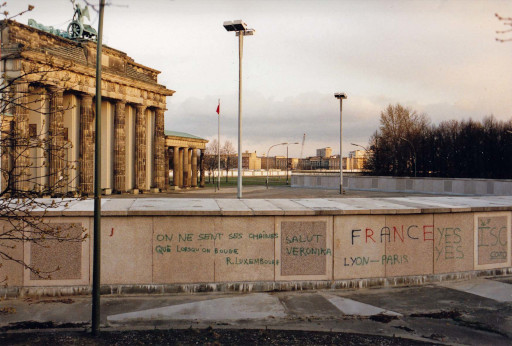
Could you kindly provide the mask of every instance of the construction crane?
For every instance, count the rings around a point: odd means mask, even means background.
[[[306,135],[304,132],[303,137],[301,151],[301,153],[300,158],[303,159],[303,153],[305,141]]]

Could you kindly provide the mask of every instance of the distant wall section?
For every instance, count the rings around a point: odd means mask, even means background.
[[[414,193],[439,194],[460,195],[512,195],[512,180],[474,179],[452,178],[427,178],[371,176],[349,176],[345,175],[343,178],[343,185],[345,189],[350,190],[377,191]],[[292,187],[316,188],[325,189],[339,189],[339,173],[293,173],[291,180]]]

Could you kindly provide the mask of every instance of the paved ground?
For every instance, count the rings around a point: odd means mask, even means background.
[[[411,195],[410,193],[390,192],[382,192],[362,191],[346,190],[344,195],[340,195],[338,190],[298,188],[293,188],[289,186],[271,186],[267,189],[264,185],[243,186],[242,193],[243,199],[266,199],[283,198],[287,199],[302,198],[355,198],[359,197],[363,198],[378,197],[394,197],[407,196]],[[115,194],[104,197],[108,198],[156,198],[160,197],[189,198],[237,198],[237,187],[226,187],[219,190],[210,187],[204,188],[171,191],[155,194],[147,193],[138,195],[128,194]],[[430,194],[423,194],[427,196],[437,196]]]
[[[260,331],[271,330],[287,340],[294,337],[297,343],[308,335],[309,344],[327,344],[345,342],[352,344],[374,343],[381,344],[409,344],[414,341],[454,344],[487,345],[512,345],[512,277],[501,277],[497,279],[483,278],[466,281],[457,281],[414,287],[349,290],[330,290],[295,292],[279,292],[236,294],[192,294],[112,297],[103,297],[101,312],[102,331],[147,330],[147,334],[141,333],[134,338],[156,343],[149,330],[164,330],[168,333],[175,333],[179,330],[189,330],[181,341],[186,344],[205,343],[207,339],[186,339],[192,334],[202,338],[204,333],[218,336],[217,343],[240,343],[246,337],[250,344],[280,344],[278,337]],[[0,301],[0,327],[4,333],[0,335],[0,344],[26,344],[27,328],[52,328],[50,332],[39,333],[37,339],[43,344],[55,341],[56,333],[71,343],[84,344],[69,340],[70,330],[57,327],[73,328],[83,331],[90,324],[91,297],[61,297],[40,299],[17,299]],[[367,337],[367,339],[351,342],[344,338],[354,334]],[[304,334],[304,332],[328,332],[333,334]],[[259,330],[256,334],[248,334],[248,330]],[[227,334],[232,336],[220,342]],[[136,343],[125,341],[118,344]],[[113,334],[105,334],[110,338]]]

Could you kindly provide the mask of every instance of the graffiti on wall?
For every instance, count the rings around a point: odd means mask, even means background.
[[[327,225],[325,221],[282,221],[281,226],[281,276],[300,275],[325,275],[326,271],[327,257],[332,255],[332,249],[327,243]]]
[[[247,234],[236,232],[225,233],[221,232],[211,233],[179,233],[173,234],[161,233],[155,234],[155,243],[154,252],[163,256],[171,256],[176,254],[193,256],[202,255],[214,255],[220,258],[227,266],[236,265],[278,265],[280,262],[272,258],[267,258],[251,256],[246,256],[244,247],[240,247],[222,246],[231,242],[229,241],[247,239],[249,243],[254,242],[277,239],[278,235],[274,233],[263,232],[251,232]]]
[[[508,240],[509,236],[508,223],[508,217],[504,215],[502,216],[481,216],[477,217],[477,247],[478,265],[497,264],[506,264],[509,258],[508,251]]]

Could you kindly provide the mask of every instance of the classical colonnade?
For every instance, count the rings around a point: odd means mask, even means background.
[[[20,137],[32,135],[30,129],[39,136],[48,136],[48,164],[43,164],[44,155],[36,152],[44,148],[32,149],[33,153],[21,156],[12,164],[20,169],[18,183],[18,190],[40,189],[44,186],[56,186],[58,180],[64,177],[68,180],[57,192],[79,191],[84,194],[92,194],[94,190],[95,108],[94,96],[88,94],[78,93],[54,86],[34,85],[25,82],[16,85],[17,97],[20,102],[13,115],[12,122]],[[102,101],[101,128],[101,146],[102,162],[101,185],[105,192],[138,192],[165,189],[166,174],[164,127],[164,109],[152,107],[107,98]],[[4,154],[5,165],[10,163]],[[32,178],[23,178],[25,174]]]
[[[204,187],[205,182],[204,175],[204,156],[206,140],[195,137],[191,138],[189,134],[180,134],[172,133],[166,135],[167,159],[169,166],[172,170],[172,189],[189,188]]]

